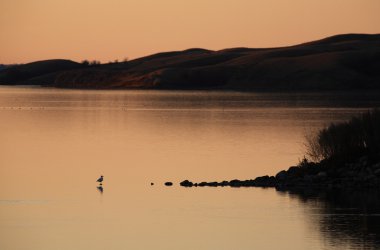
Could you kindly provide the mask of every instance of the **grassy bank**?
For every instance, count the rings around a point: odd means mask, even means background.
[[[330,161],[334,164],[337,164],[347,162],[366,156],[375,161],[380,159],[380,110],[376,109],[365,113],[360,116],[351,118],[349,121],[330,125],[312,136],[307,137],[307,154],[309,158],[315,161]]]
[[[274,176],[263,176],[247,180],[236,180],[216,182],[204,182],[196,183],[186,180],[180,183],[181,186],[190,187],[203,187],[207,186],[212,187],[224,186],[237,187],[274,187],[285,190],[295,188],[307,189],[310,188],[330,188],[349,189],[374,188],[378,189],[380,186],[380,111],[376,109],[353,118],[346,122],[332,124],[311,136],[307,137],[307,152],[308,158],[304,158],[297,166],[292,166],[287,170],[282,170]]]

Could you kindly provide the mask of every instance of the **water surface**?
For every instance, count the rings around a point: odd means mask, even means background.
[[[178,182],[187,179],[195,181],[217,181],[235,179],[249,179],[259,175],[272,174],[297,163],[304,155],[303,143],[305,134],[336,121],[344,120],[371,107],[380,106],[380,95],[372,93],[346,93],[288,94],[185,91],[94,91],[0,87],[0,175],[2,179],[0,194],[0,249],[258,249],[374,249],[378,247],[379,229],[365,221],[376,221],[380,204],[375,202],[370,213],[362,203],[348,202],[334,203],[324,195],[306,195],[301,192],[284,192],[271,189],[196,188],[186,189],[178,186]],[[95,181],[102,174],[106,177],[102,192],[98,189]],[[174,187],[163,187],[164,181],[174,181]],[[360,234],[352,233],[352,228],[360,228]],[[345,194],[333,194],[332,197],[345,197]],[[369,200],[376,201],[374,194]]]

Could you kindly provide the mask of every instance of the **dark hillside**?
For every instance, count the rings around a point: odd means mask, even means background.
[[[254,49],[248,48],[232,48],[216,51],[195,48],[182,51],[166,52],[156,54],[125,62],[88,66],[65,60],[53,60],[37,62],[13,67],[0,71],[0,84],[39,84],[58,87],[75,88],[146,88],[169,89],[227,89],[245,91],[261,90],[282,91],[348,90],[365,89],[380,89],[380,35],[356,34],[346,34],[331,37],[320,40],[287,47]]]
[[[45,75],[55,72],[82,68],[84,65],[68,60],[57,59],[53,60],[47,60],[34,62],[15,66],[6,68],[0,72],[0,83],[12,84],[25,83],[29,83],[24,80],[28,80],[38,76]]]

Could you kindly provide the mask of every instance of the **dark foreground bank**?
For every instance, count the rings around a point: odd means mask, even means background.
[[[235,180],[216,182],[218,181],[208,182],[194,182],[187,180],[181,182],[180,185],[186,187],[275,187],[280,189],[287,188],[357,188],[380,188],[380,162],[371,162],[367,157],[363,157],[352,163],[347,163],[338,167],[329,167],[327,163],[315,163],[304,161],[297,166],[293,166],[286,170],[281,171],[274,176],[261,176],[254,179],[244,180]]]
[[[354,117],[349,121],[331,125],[321,130],[315,135],[307,138],[307,153],[310,158],[315,159],[315,162],[309,161],[305,158],[297,166],[293,166],[286,170],[281,171],[274,176],[263,176],[248,180],[236,180],[217,182],[206,182],[194,183],[188,180],[181,182],[180,185],[186,187],[202,187],[206,186],[215,187],[221,186],[240,187],[266,187],[289,188],[295,187],[310,188],[380,188],[380,110],[374,110],[367,112],[358,117]]]

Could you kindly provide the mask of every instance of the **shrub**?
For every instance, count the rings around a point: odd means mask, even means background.
[[[349,121],[330,125],[315,134],[306,137],[306,141],[307,155],[314,160],[318,161],[326,159],[335,160],[348,160],[365,155],[369,156],[376,159],[380,158],[380,111],[376,109],[367,112],[358,117],[352,117]]]
[[[80,63],[85,66],[89,66],[90,62],[88,60],[84,60]]]
[[[90,66],[96,66],[101,64],[101,62],[97,60],[93,60],[90,62]]]

